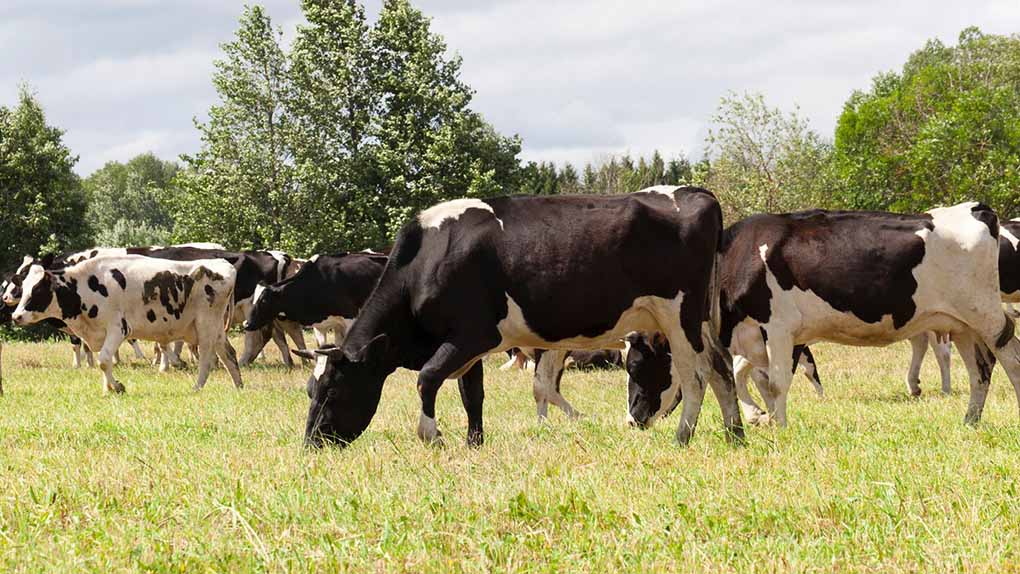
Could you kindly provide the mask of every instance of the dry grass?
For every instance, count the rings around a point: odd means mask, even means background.
[[[194,372],[161,375],[148,365],[134,364],[118,371],[129,392],[118,398],[101,393],[98,371],[72,370],[67,344],[6,345],[3,397],[0,401],[0,569],[6,572],[73,571],[413,571],[418,572],[545,571],[995,571],[1018,569],[1020,422],[1012,389],[998,372],[983,422],[977,430],[962,426],[967,393],[939,397],[934,364],[925,365],[925,397],[908,400],[902,380],[909,354],[905,343],[888,349],[857,349],[820,345],[816,352],[828,396],[820,401],[802,378],[795,384],[790,429],[750,429],[748,446],[733,449],[724,442],[717,405],[709,399],[693,446],[679,449],[672,440],[675,417],[646,433],[622,425],[625,391],[623,372],[567,373],[563,392],[588,417],[572,424],[556,411],[547,425],[537,424],[527,375],[497,372],[493,358],[487,371],[486,446],[476,451],[463,446],[466,422],[454,384],[440,392],[439,421],[448,441],[446,448],[425,448],[414,436],[418,404],[411,373],[400,372],[388,382],[380,412],[367,434],[347,451],[306,452],[299,446],[308,402],[302,390],[306,372],[287,373],[275,360],[244,372],[248,388],[236,393],[221,369],[201,394],[190,392]],[[967,389],[962,364],[953,363],[957,389]]]

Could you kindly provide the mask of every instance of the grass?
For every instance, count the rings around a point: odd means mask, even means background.
[[[981,426],[974,430],[962,424],[967,392],[941,398],[933,360],[924,366],[922,399],[909,400],[902,381],[910,354],[906,343],[880,350],[819,345],[815,350],[828,396],[820,400],[801,377],[793,389],[790,429],[750,428],[747,447],[733,448],[724,443],[717,404],[709,398],[693,445],[685,449],[674,444],[675,415],[646,433],[624,427],[625,384],[623,372],[567,373],[563,392],[587,417],[570,423],[556,410],[546,425],[537,423],[527,374],[498,372],[496,357],[487,363],[486,444],[480,451],[464,447],[466,421],[454,383],[443,389],[437,409],[446,447],[423,447],[413,433],[419,407],[412,373],[400,372],[387,383],[380,411],[366,435],[345,451],[307,452],[299,446],[308,403],[302,387],[308,370],[286,372],[275,357],[244,372],[247,388],[236,393],[223,370],[215,371],[204,392],[192,393],[193,371],[162,375],[140,362],[118,369],[126,396],[103,395],[98,371],[72,370],[67,344],[11,344],[4,347],[4,396],[0,401],[0,570],[5,572],[408,571],[420,572],[791,571],[1018,571],[1020,520],[1020,424],[1012,388],[998,371]],[[968,388],[961,361],[953,361],[956,389]]]

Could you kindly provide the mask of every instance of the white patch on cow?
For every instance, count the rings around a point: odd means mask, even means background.
[[[219,250],[227,250],[224,246],[218,243],[208,242],[194,242],[190,243],[176,244],[172,247],[179,247],[200,249]]]
[[[423,228],[439,228],[446,220],[456,220],[469,209],[479,209],[490,212],[503,230],[503,222],[495,217],[494,211],[490,205],[479,199],[471,198],[462,198],[441,203],[422,211],[418,216],[418,220]]]
[[[668,198],[673,202],[675,207],[679,212],[679,206],[676,205],[675,198],[675,191],[681,188],[679,186],[661,185],[657,185],[641,189],[636,193],[644,193],[659,194]]]
[[[272,250],[268,252],[273,259],[277,262],[277,281],[281,281],[286,273],[287,261],[289,257],[288,255],[281,251],[274,251]]]
[[[759,252],[761,260],[767,264],[767,256],[768,246],[767,244],[763,244],[759,246]]]
[[[261,297],[266,290],[266,286],[260,283],[256,287],[253,294],[252,299],[252,305],[254,306],[258,304]]]
[[[324,374],[328,363],[329,357],[322,355],[316,354],[316,363],[313,372],[313,376],[317,382]]]
[[[999,230],[1001,236],[1008,240],[1014,249],[1015,251],[1018,247],[1018,243],[1020,243],[1020,239],[1019,239],[1014,235],[1005,227],[1000,226]]]
[[[29,268],[34,262],[34,258],[30,256],[26,255],[16,271],[16,275],[23,275]]]
[[[314,254],[308,261],[313,263],[317,261],[320,258],[320,254]]]

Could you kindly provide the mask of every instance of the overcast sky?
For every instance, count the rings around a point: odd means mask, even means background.
[[[830,137],[837,115],[851,90],[867,87],[876,72],[899,68],[909,54],[933,36],[954,44],[960,30],[972,24],[993,33],[1020,33],[1020,0],[967,1],[917,0],[895,2],[773,1],[765,2],[654,0],[419,0],[414,4],[433,18],[433,27],[464,60],[463,77],[477,92],[473,106],[503,133],[522,136],[525,158],[582,163],[622,152],[700,155],[708,119],[726,91],[762,91],[770,103],[788,110],[798,104],[815,129]],[[81,158],[76,170],[84,176],[110,160],[125,160],[147,150],[167,159],[198,149],[199,139],[191,118],[202,118],[216,98],[210,82],[213,60],[219,56],[219,44],[231,40],[243,0],[0,0],[0,104],[13,104],[19,83],[27,82],[41,99],[51,122],[67,131],[66,142]],[[265,0],[264,4],[276,23],[291,31],[301,19],[298,0]],[[366,2],[373,18],[380,0]]]

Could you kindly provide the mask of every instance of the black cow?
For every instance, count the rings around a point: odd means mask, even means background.
[[[1014,321],[1002,311],[999,293],[998,252],[999,223],[993,211],[979,203],[966,203],[913,216],[873,212],[832,212],[819,210],[789,214],[752,216],[728,228],[723,241],[721,271],[722,342],[753,363],[767,365],[769,382],[764,398],[769,412],[762,420],[786,424],[787,395],[792,375],[793,346],[823,340],[859,346],[880,346],[930,331],[950,333],[968,369],[971,380],[971,399],[964,421],[973,425],[980,420],[994,363],[1000,360],[1020,399],[1020,341],[1014,337]],[[657,389],[657,384],[635,381],[637,396]],[[764,336],[767,353],[742,348],[748,340],[756,348]]]
[[[341,346],[348,327],[354,320],[378,281],[387,262],[387,256],[375,253],[360,252],[331,255],[314,256],[298,270],[296,274],[280,282],[267,286],[260,285],[255,292],[252,306],[244,326],[247,331],[260,330],[275,319],[286,319],[314,329],[319,347],[326,345],[325,334],[327,330],[334,330],[336,346]]]
[[[468,419],[468,444],[477,445],[483,441],[482,414],[483,390],[481,357],[515,347],[554,349],[598,349],[616,346],[627,333],[637,330],[664,332],[672,347],[673,368],[679,380],[676,390],[659,396],[664,413],[678,405],[679,386],[683,388],[684,407],[676,438],[685,445],[694,433],[707,381],[719,399],[728,436],[743,437],[728,353],[720,344],[714,327],[716,255],[722,231],[721,209],[713,194],[698,188],[659,187],[624,196],[511,197],[451,200],[423,211],[402,229],[380,280],[340,349],[319,350],[305,435],[307,444],[349,443],[368,427],[379,403],[383,382],[398,366],[419,371],[418,386],[422,404],[417,433],[425,442],[439,439],[434,410],[436,393],[447,378],[457,378]]]

